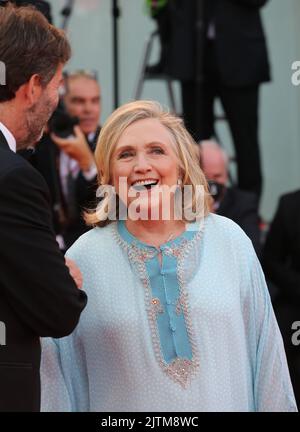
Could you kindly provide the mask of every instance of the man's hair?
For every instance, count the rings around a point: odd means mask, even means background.
[[[18,8],[10,4],[5,7],[0,7],[0,60],[5,66],[6,76],[5,85],[0,85],[0,103],[13,99],[19,87],[29,81],[32,75],[38,74],[44,87],[49,83],[55,74],[59,63],[65,64],[71,56],[71,50],[70,45],[64,32],[50,24],[44,16],[32,6],[18,7]]]
[[[99,87],[98,76],[98,75],[96,71],[91,71],[85,70],[81,69],[83,70],[78,70],[70,72],[66,71],[64,71],[64,87],[65,95],[69,93],[69,84],[72,80],[81,79],[85,79],[94,81]]]

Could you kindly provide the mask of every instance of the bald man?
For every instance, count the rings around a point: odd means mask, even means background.
[[[236,187],[228,186],[229,181],[228,166],[229,163],[227,153],[214,141],[202,141],[200,144],[200,156],[201,166],[210,185],[210,189],[214,200],[214,204],[213,209],[216,213],[229,218],[236,222],[245,232],[251,240],[258,256],[261,248],[260,241],[258,206],[258,202],[256,194],[246,191],[241,190]]]

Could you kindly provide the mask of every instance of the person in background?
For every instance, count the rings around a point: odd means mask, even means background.
[[[300,318],[300,190],[298,190],[284,195],[280,198],[276,212],[267,234],[266,240],[262,255],[262,263],[268,282],[270,281],[277,289],[276,296],[274,299],[274,307],[279,324],[283,337],[293,385],[297,402],[299,407],[300,401],[300,347],[292,339],[292,335],[299,327],[295,327],[295,323],[299,324]]]
[[[168,0],[146,0],[145,3],[148,14],[156,21],[160,45],[160,52],[158,61],[155,64],[146,66],[145,72],[151,74],[162,74],[166,73],[167,67],[166,63],[170,34],[170,20]]]
[[[6,66],[6,83],[0,86],[0,321],[6,326],[6,344],[0,346],[0,411],[40,411],[40,359],[41,355],[40,338],[48,336],[59,338],[70,334],[77,325],[80,315],[86,304],[87,298],[85,293],[78,289],[65,264],[65,259],[59,250],[51,224],[48,188],[42,176],[23,158],[16,154],[16,150],[33,146],[38,142],[49,119],[58,102],[58,91],[62,78],[62,70],[71,53],[70,46],[63,32],[50,25],[44,16],[34,8],[30,7],[17,8],[9,4],[0,8],[0,58]],[[74,274],[74,266],[70,270]]]
[[[100,130],[101,102],[101,91],[100,86],[95,75],[86,71],[79,71],[65,75],[63,103],[66,115],[75,121],[71,131],[64,133],[65,138],[58,136],[58,132],[51,130],[51,121],[49,133],[45,134],[38,146],[36,151],[31,159],[34,166],[44,177],[51,192],[54,226],[61,249],[65,250],[72,245],[75,240],[88,229],[83,221],[82,214],[83,210],[95,204],[96,198],[96,184],[97,170],[93,155]],[[59,120],[63,130],[64,118]]]
[[[228,157],[225,151],[214,141],[202,141],[200,144],[200,161],[201,167],[210,185],[211,192],[214,200],[213,211],[218,214],[227,217],[231,219],[239,225],[249,237],[252,241],[255,250],[258,256],[260,256],[261,248],[258,209],[258,200],[256,194],[246,191],[241,190],[237,187],[228,185],[229,179],[229,174]]]
[[[163,65],[163,72],[173,78],[180,81],[182,97],[182,113],[186,126],[197,142],[216,136],[214,125],[214,103],[216,98],[220,99],[232,136],[237,164],[238,180],[238,188],[256,193],[259,198],[262,190],[262,173],[260,157],[259,132],[259,96],[261,83],[270,81],[270,69],[266,42],[260,10],[269,0],[191,0],[187,1],[173,0],[159,2],[147,0],[153,15],[157,21],[162,43],[162,57],[152,70]]]

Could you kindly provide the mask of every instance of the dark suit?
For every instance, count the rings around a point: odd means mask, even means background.
[[[40,411],[40,380],[39,376],[40,358],[40,337],[62,337],[70,334],[77,325],[80,315],[86,303],[86,294],[77,288],[64,263],[64,258],[58,248],[51,226],[51,215],[48,202],[49,196],[47,186],[41,175],[24,159],[10,150],[4,137],[0,131],[0,321],[6,324],[6,344],[0,347],[0,411]]]
[[[188,2],[184,0],[170,0],[168,5],[170,20],[169,48],[167,54],[167,72],[177,79],[183,81],[194,80],[197,67],[198,53],[195,48],[200,47],[204,48],[204,42],[207,38],[209,22],[214,22],[216,32],[214,42],[215,40],[216,59],[221,81],[224,85],[236,87],[258,84],[265,81],[269,81],[270,75],[268,58],[265,37],[259,12],[259,8],[265,5],[268,0],[192,0]],[[197,5],[203,4],[202,18],[204,25],[197,35],[196,31]],[[196,45],[198,36],[203,39]]]
[[[36,169],[41,173],[49,187],[51,199],[52,212],[55,232],[63,236],[67,250],[83,233],[85,233],[88,229],[83,220],[82,215],[83,210],[87,208],[94,208],[96,201],[97,178],[96,177],[91,180],[86,180],[82,172],[79,173],[77,178],[71,180],[71,191],[67,191],[72,195],[73,204],[71,210],[67,198],[62,191],[61,181],[59,167],[59,158],[60,152],[57,146],[54,144],[49,135],[46,134],[37,146],[31,162]],[[96,133],[95,138],[89,144],[92,151],[94,151],[96,143],[100,131],[100,127]]]
[[[268,0],[172,0],[167,5],[170,15],[168,49],[166,53],[166,73],[181,81],[183,114],[186,125],[196,141],[208,139],[215,135],[214,124],[213,102],[216,97],[220,98],[230,127],[234,143],[238,170],[238,182],[239,188],[252,191],[260,195],[262,184],[262,180],[258,136],[258,124],[259,84],[270,79],[269,63],[267,53],[266,43],[259,10]],[[197,10],[200,4],[204,5],[202,16],[203,27],[196,26]],[[208,33],[212,23],[215,31],[214,38],[209,38]]]
[[[245,191],[240,190],[234,187],[226,188],[225,194],[217,210],[217,213],[223,216],[230,218],[240,226],[252,241],[253,245],[258,256],[260,256],[261,245],[260,240],[259,220],[258,211],[258,201],[255,194]]]
[[[266,276],[278,289],[278,294],[274,302],[274,307],[283,336],[293,384],[298,405],[300,407],[300,346],[294,346],[291,341],[292,334],[293,332],[291,328],[293,322],[300,321],[300,190],[295,192],[287,194],[281,197],[276,213],[269,230],[263,252],[263,265]]]

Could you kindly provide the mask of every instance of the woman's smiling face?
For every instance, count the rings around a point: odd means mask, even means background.
[[[150,118],[136,121],[125,129],[118,141],[112,157],[111,165],[112,181],[117,193],[123,201],[126,197],[128,207],[138,196],[138,200],[140,207],[140,211],[145,210],[149,211],[162,204],[162,199],[161,194],[151,194],[151,187],[153,192],[157,186],[173,186],[177,184],[179,173],[179,168],[178,159],[175,152],[175,146],[170,133],[157,119]],[[119,189],[122,184],[122,190]]]

